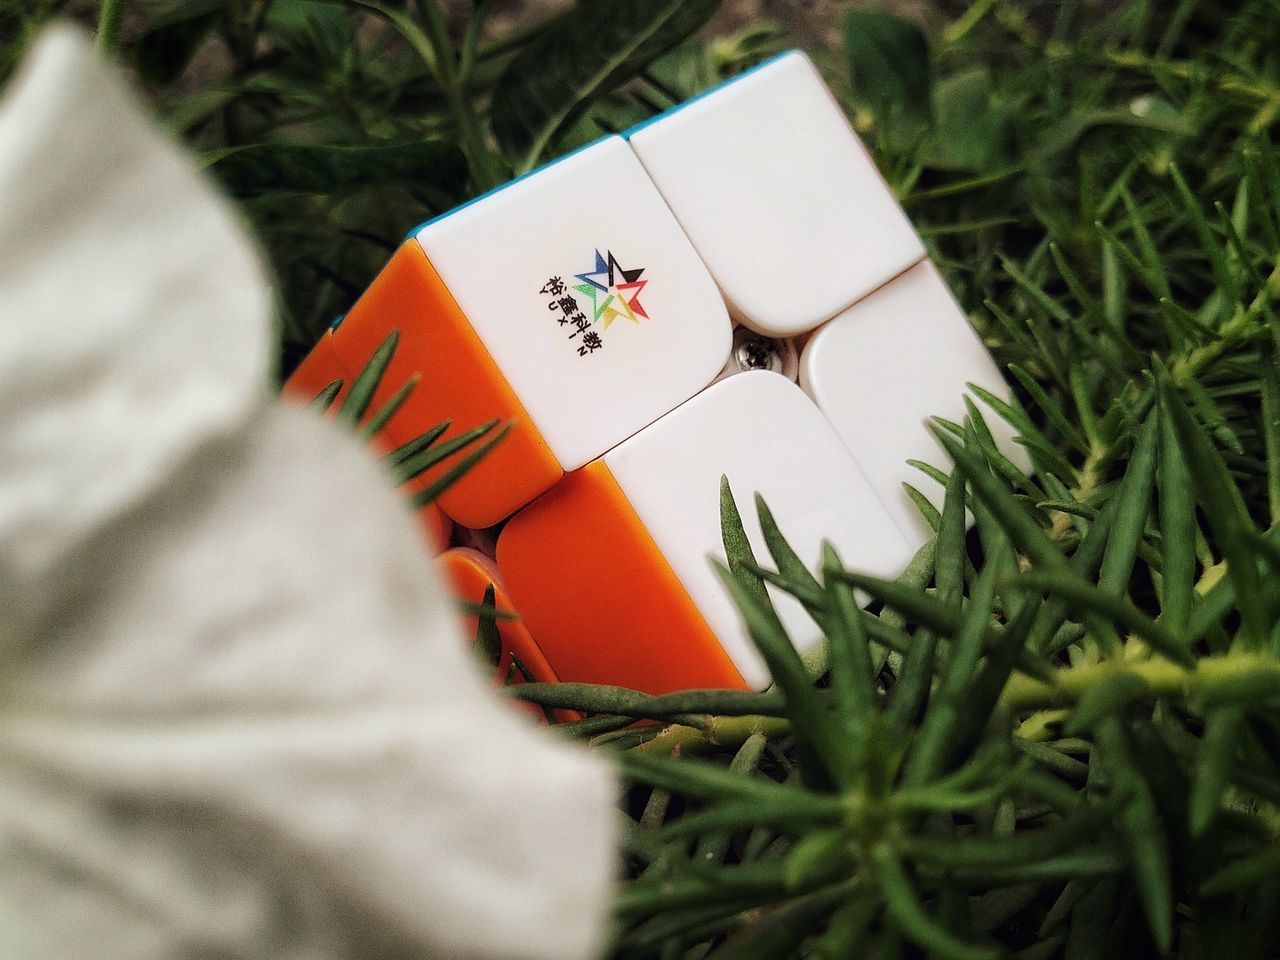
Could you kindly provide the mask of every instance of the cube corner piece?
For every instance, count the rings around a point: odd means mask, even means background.
[[[630,132],[630,143],[716,279],[736,319],[760,333],[778,338],[807,332],[923,258],[925,248],[811,61],[803,53],[793,52],[778,57]]]

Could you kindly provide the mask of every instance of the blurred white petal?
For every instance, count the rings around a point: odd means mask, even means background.
[[[136,503],[176,472],[199,445],[237,430],[265,396],[271,303],[263,271],[228,207],[203,186],[192,164],[141,115],[123,81],[86,51],[84,39],[67,27],[47,32],[0,104],[0,431],[0,544],[5,545],[0,588],[27,606],[50,602],[51,573],[91,531]]]
[[[606,764],[533,729],[495,700],[475,668],[407,512],[379,467],[340,429],[270,401],[265,387],[270,299],[260,264],[229,212],[176,149],[148,127],[116,73],[95,60],[84,38],[63,27],[45,35],[0,108],[0,495],[0,696],[0,938],[6,957],[152,960],[179,956],[309,958],[389,956],[583,958],[597,950],[612,879],[615,782]]]

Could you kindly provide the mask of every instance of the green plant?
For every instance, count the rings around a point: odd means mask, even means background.
[[[503,439],[510,430],[510,425],[499,427],[497,420],[483,424],[444,441],[440,440],[450,427],[450,422],[446,421],[432,427],[384,455],[384,459],[396,480],[403,484],[415,479],[452,458],[458,457],[449,467],[428,485],[414,492],[411,498],[412,507],[419,508],[433,503]],[[319,412],[328,412],[337,403],[334,418],[354,429],[359,428],[361,437],[367,441],[372,440],[407,400],[416,386],[416,380],[409,380],[378,408],[371,410],[372,401],[383,381],[398,344],[399,334],[394,330],[379,346],[351,383],[346,395],[337,400],[345,385],[342,379],[334,379],[312,401],[311,406]]]
[[[983,3],[950,26],[930,61],[913,54],[922,38],[884,15],[850,15],[849,64],[827,63],[843,97],[967,303],[988,306],[974,317],[1020,387],[1016,406],[980,395],[965,424],[939,422],[935,430],[957,467],[948,474],[922,463],[922,481],[947,484],[943,513],[922,506],[938,533],[896,583],[850,572],[831,554],[818,578],[803,567],[758,502],[772,562],[744,553],[736,504],[726,490],[723,513],[731,588],[778,685],[762,694],[696,692],[653,698],[608,688],[522,688],[520,696],[601,713],[583,733],[614,748],[633,783],[629,882],[618,899],[617,957],[1082,956],[1273,956],[1280,938],[1277,739],[1280,470],[1274,297],[1280,292],[1280,167],[1267,135],[1280,103],[1272,44],[1280,34],[1272,6],[1249,3],[1231,13],[1188,2],[1164,19],[1136,2],[1091,21],[1081,8]],[[763,582],[798,597],[828,638],[814,655],[796,657],[771,611]],[[1015,425],[1037,468],[1027,477],[996,452],[985,425],[992,415]],[[604,732],[609,717],[658,721]]]

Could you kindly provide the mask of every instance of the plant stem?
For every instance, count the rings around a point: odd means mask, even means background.
[[[656,736],[636,748],[641,751],[670,755],[678,748],[683,755],[695,754],[719,747],[738,747],[754,734],[763,734],[771,740],[785,735],[790,729],[790,722],[783,718],[756,716],[730,717],[712,716],[706,718],[707,724],[705,730],[673,723]]]
[[[418,4],[424,22],[426,35],[432,49],[433,57],[427,62],[435,68],[436,77],[445,95],[458,128],[459,135],[471,164],[473,181],[479,190],[484,191],[498,185],[501,180],[492,152],[485,142],[475,113],[466,97],[459,71],[459,66],[442,11],[436,0],[421,0]]]
[[[726,690],[695,690],[659,695],[650,695],[626,688],[606,685],[558,682],[554,683],[526,683],[507,688],[508,695],[544,706],[581,710],[590,713],[609,713],[649,719],[675,718],[681,715],[704,714],[731,716],[781,715],[785,705],[783,698],[778,692],[761,693]]]
[[[1114,661],[1061,669],[1053,682],[1049,683],[1020,674],[1011,676],[1002,696],[1002,703],[1014,712],[1070,707],[1088,690],[1105,678],[1123,672],[1140,678],[1155,696],[1185,699],[1217,694],[1230,699],[1229,688],[1239,684],[1248,684],[1250,694],[1255,697],[1261,687],[1274,688],[1273,696],[1280,693],[1280,662],[1265,656],[1240,654],[1201,658],[1193,667],[1185,668],[1162,659],[1118,663]]]
[[[118,43],[125,10],[125,0],[103,0],[100,10],[95,42],[95,48],[101,54],[107,54],[114,53]]]
[[[1142,661],[1108,661],[1061,669],[1051,684],[1024,674],[1011,675],[1001,698],[1001,706],[1017,714],[1055,711],[1032,719],[1019,728],[1019,737],[1042,740],[1048,734],[1047,725],[1063,717],[1059,711],[1073,707],[1087,691],[1104,679],[1121,672],[1141,678],[1153,696],[1185,700],[1206,697],[1222,703],[1240,699],[1257,699],[1268,691],[1271,697],[1280,697],[1280,661],[1256,654],[1231,654],[1200,659],[1194,666],[1185,668],[1160,658]],[[784,735],[790,728],[787,719],[756,716],[729,717],[710,716],[705,730],[674,723],[637,749],[670,755],[677,748],[684,754],[703,752],[712,748],[738,746],[754,733],[763,733],[771,739]]]

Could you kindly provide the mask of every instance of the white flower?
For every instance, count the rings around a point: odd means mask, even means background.
[[[338,428],[272,401],[267,386],[270,298],[262,267],[233,216],[180,153],[141,116],[122,80],[65,26],[42,37],[0,109],[0,950],[5,958],[305,958],[403,956],[586,958],[598,948],[613,870],[615,780],[606,764],[529,727],[493,697],[475,668],[407,512],[378,465]]]

